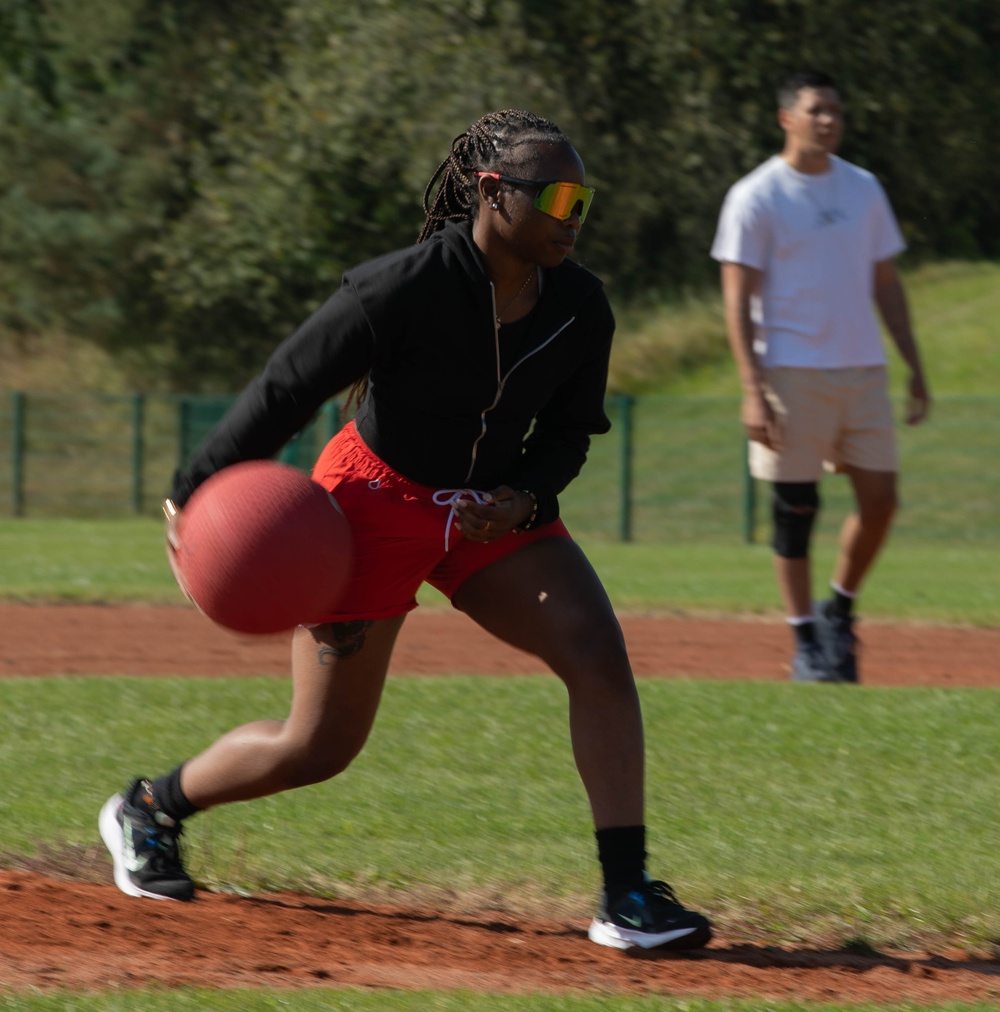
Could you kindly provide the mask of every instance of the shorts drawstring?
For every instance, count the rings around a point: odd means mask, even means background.
[[[450,549],[450,534],[451,526],[457,515],[455,503],[467,497],[473,499],[477,504],[485,505],[492,501],[488,494],[467,488],[465,489],[440,489],[433,494],[433,502],[438,505],[446,505],[450,507],[445,527],[444,548],[447,553]]]

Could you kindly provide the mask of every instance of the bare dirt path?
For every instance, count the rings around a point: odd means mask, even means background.
[[[189,607],[40,606],[0,604],[0,675],[105,674],[226,676],[237,674],[287,675],[289,636],[245,637],[222,631]],[[685,676],[705,678],[780,680],[788,676],[789,633],[781,621],[690,618],[660,614],[625,614],[620,618],[637,676]],[[872,622],[861,626],[863,678],[867,684],[894,685],[1000,686],[1000,629],[970,629],[921,625],[892,625]],[[450,609],[422,608],[407,617],[394,654],[390,672],[396,675],[463,673],[500,674],[534,673],[543,670],[538,661],[493,639],[460,614]]]
[[[278,987],[343,986],[605,994],[649,994],[884,1002],[1000,999],[1000,961],[959,952],[856,954],[834,950],[773,947],[751,937],[720,937],[700,954],[638,957],[602,949],[585,941],[586,920],[528,921],[489,911],[404,909],[280,894],[243,898],[205,893],[192,905],[130,900],[109,884],[66,879],[53,867],[0,871],[0,990],[63,989],[107,990],[141,986]],[[188,608],[37,606],[0,605],[0,676],[123,674],[147,676],[182,675],[285,674],[288,637],[241,638],[222,632]],[[711,620],[659,615],[625,615],[621,621],[639,677],[787,678],[788,633],[780,622]],[[1000,686],[1000,631],[872,624],[863,628],[865,682],[880,685]],[[451,672],[505,674],[538,672],[540,666],[528,656],[499,645],[458,614],[423,608],[407,620],[393,663],[393,676]]]

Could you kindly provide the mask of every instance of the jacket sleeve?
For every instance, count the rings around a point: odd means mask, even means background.
[[[611,424],[604,410],[611,347],[615,324],[611,309],[602,292],[599,306],[589,307],[590,351],[570,377],[557,387],[544,407],[537,415],[531,432],[525,441],[524,452],[515,476],[517,488],[527,489],[535,493],[538,505],[538,523],[552,522],[559,516],[558,496],[579,473],[586,460],[591,435],[609,432]]]
[[[253,380],[193,454],[191,460],[174,474],[170,497],[182,508],[195,489],[214,472],[239,461],[271,458],[309,422],[324,402],[359,379],[372,365],[374,343],[371,328],[353,288],[348,281],[274,352],[260,375]]]

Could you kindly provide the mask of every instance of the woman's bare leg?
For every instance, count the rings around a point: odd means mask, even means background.
[[[375,719],[391,653],[405,616],[390,619],[299,628],[294,633],[292,648],[293,696],[289,716],[283,720],[261,720],[233,729],[183,766],[181,785],[187,799],[198,808],[260,797],[328,779],[346,768],[364,745]]]
[[[589,798],[596,829],[644,824],[644,741],[640,704],[619,623],[601,583],[581,550],[571,540],[554,538],[532,544],[473,575],[456,593],[453,604],[501,640],[541,658],[565,682],[569,695],[570,733],[576,764]]]

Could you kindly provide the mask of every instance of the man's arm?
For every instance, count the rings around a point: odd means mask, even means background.
[[[755,326],[750,313],[750,297],[759,291],[762,277],[762,271],[741,264],[727,261],[721,264],[721,283],[728,340],[737,366],[743,395],[741,416],[748,438],[775,449],[780,447],[781,433],[777,420],[763,393],[763,376],[760,363],[753,347]]]
[[[900,355],[910,370],[908,385],[909,402],[906,419],[907,424],[914,425],[924,420],[929,413],[931,401],[915,336],[912,329],[906,294],[894,260],[887,259],[874,264],[874,298],[882,319]]]

